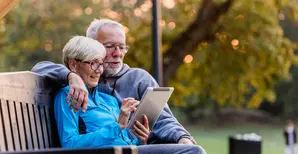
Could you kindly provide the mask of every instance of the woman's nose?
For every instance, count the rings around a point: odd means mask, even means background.
[[[103,67],[101,66],[99,67],[97,67],[99,68],[95,70],[96,73],[101,75],[103,72]]]

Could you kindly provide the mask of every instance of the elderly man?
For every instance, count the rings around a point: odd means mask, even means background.
[[[148,87],[158,87],[157,83],[151,75],[143,69],[135,68],[131,68],[126,64],[123,63],[123,59],[129,48],[126,44],[126,38],[124,28],[120,23],[107,19],[103,19],[99,20],[95,19],[90,25],[87,31],[87,37],[91,38],[98,41],[103,44],[107,51],[105,59],[105,71],[100,80],[101,87],[100,91],[113,96],[116,97],[120,107],[123,99],[129,97],[135,98],[136,100],[140,100]],[[82,111],[86,111],[88,100],[86,88],[81,78],[77,75],[68,70],[65,66],[59,64],[55,64],[51,62],[40,62],[33,67],[32,71],[42,75],[49,79],[52,82],[58,83],[62,86],[63,85],[69,84],[70,88],[67,99],[68,102],[73,97],[73,101],[71,107],[75,107],[76,112],[82,105]],[[159,117],[154,126],[150,137],[162,142],[163,143],[196,144],[193,138],[176,119],[172,114],[168,106],[166,106]],[[76,101],[79,102],[75,104]]]

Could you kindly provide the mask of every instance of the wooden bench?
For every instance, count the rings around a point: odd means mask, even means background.
[[[75,153],[115,153],[119,154],[124,153],[137,153],[137,149],[135,146],[106,148],[84,149],[64,149],[60,148],[57,130],[53,113],[53,98],[51,92],[51,85],[48,85],[44,78],[34,73],[27,71],[22,72],[0,73],[0,153]]]

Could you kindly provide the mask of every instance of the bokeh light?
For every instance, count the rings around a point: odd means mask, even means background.
[[[233,39],[231,42],[232,46],[238,46],[239,42],[237,39]]]
[[[128,0],[131,5],[135,5],[137,1],[138,0]]]
[[[164,0],[162,1],[164,6],[165,7],[167,7],[165,8],[171,9],[175,7],[175,1],[173,0]]]
[[[136,8],[135,10],[134,8],[134,12],[135,16],[140,17],[142,14],[142,12],[140,8]]]
[[[158,26],[164,27],[166,23],[165,20],[161,20],[159,24],[161,24]]]
[[[82,12],[83,14],[83,10],[80,8],[76,8],[75,10],[74,8],[73,15],[74,17],[78,17],[81,16]]]
[[[92,14],[93,11],[92,8],[88,7],[85,9],[85,14],[89,15]]]
[[[120,14],[119,13],[112,10],[108,9],[106,13],[108,17],[115,20],[120,18]]]
[[[51,52],[53,48],[52,45],[53,44],[45,44],[45,49],[47,52]]]
[[[169,22],[168,25],[169,28],[173,30],[176,26],[177,25],[173,22]]]
[[[201,45],[205,47],[209,44],[205,41],[200,44],[203,44]]]
[[[144,12],[145,12],[149,11],[152,7],[152,2],[148,0],[145,2],[145,3],[140,6],[141,10]]]
[[[125,33],[127,34],[129,32],[129,28],[125,26],[123,26],[124,28]]]
[[[93,4],[99,4],[100,2],[100,0],[92,0]]]
[[[281,20],[285,20],[285,15],[281,12],[280,14],[279,12],[278,18]]]
[[[193,60],[193,56],[191,55],[186,55],[184,59],[184,63],[191,63]]]

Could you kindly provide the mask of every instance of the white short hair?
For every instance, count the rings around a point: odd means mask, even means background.
[[[64,47],[62,52],[62,56],[64,65],[68,67],[68,60],[73,59],[77,59],[85,61],[89,61],[99,57],[101,58],[105,58],[106,54],[106,51],[104,46],[99,42],[93,39],[83,36],[75,36],[71,38]]]
[[[115,21],[108,19],[94,19],[89,26],[86,32],[86,36],[95,40],[98,40],[98,33],[100,29],[107,25],[110,26],[108,25],[113,25],[117,27],[120,30],[121,34],[125,37],[123,38],[127,37],[125,35],[125,30],[123,25],[116,21]]]

